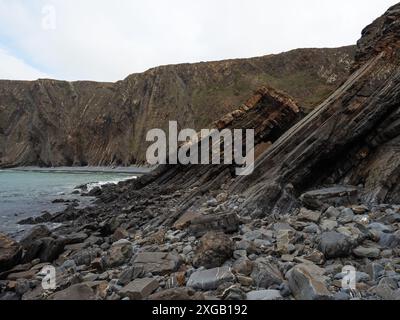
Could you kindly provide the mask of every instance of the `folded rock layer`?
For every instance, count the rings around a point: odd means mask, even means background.
[[[152,69],[140,74],[134,74],[117,83],[71,82],[51,80],[25,81],[0,81],[0,167],[9,167],[33,165],[45,166],[78,166],[85,165],[98,166],[144,164],[147,147],[146,134],[150,129],[157,128],[167,130],[169,121],[177,121],[180,129],[191,128],[197,130],[208,127],[215,120],[232,111],[260,86],[269,85],[289,93],[306,108],[311,109],[333,91],[347,78],[354,57],[354,46],[335,49],[301,49],[286,53],[255,58],[202,63],[165,66]]]
[[[359,42],[356,56],[355,71],[345,83],[309,115],[290,129],[259,158],[253,175],[237,179],[234,190],[247,196],[246,206],[261,208],[272,212],[281,197],[286,197],[286,190],[290,189],[293,194],[298,196],[306,190],[325,184],[343,184],[362,186],[361,195],[366,202],[380,203],[385,202],[396,202],[400,200],[400,190],[397,183],[400,172],[400,49],[400,4],[397,4],[364,30],[363,36]]]

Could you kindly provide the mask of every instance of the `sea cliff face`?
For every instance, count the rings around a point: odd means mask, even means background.
[[[165,66],[152,69],[140,74],[132,74],[124,80],[116,83],[70,82],[52,80],[24,81],[0,81],[0,167],[36,165],[41,166],[75,166],[90,165],[97,166],[143,164],[147,146],[145,142],[147,130],[155,128],[168,129],[168,121],[178,121],[180,128],[205,129],[215,120],[232,111],[261,86],[267,85],[286,92],[298,101],[305,110],[310,110],[325,98],[346,79],[352,64],[355,49],[351,46],[335,49],[302,49],[280,54],[255,58]]]

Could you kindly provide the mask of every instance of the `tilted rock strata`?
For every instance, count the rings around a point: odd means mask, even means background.
[[[400,200],[399,188],[397,183],[400,173],[399,140],[400,128],[398,124],[400,99],[400,52],[398,27],[400,18],[400,5],[395,5],[383,16],[366,29],[371,31],[364,32],[364,38],[359,41],[359,50],[357,55],[360,68],[355,71],[343,86],[304,119],[289,130],[259,158],[253,175],[239,179],[234,189],[238,192],[245,192],[248,196],[247,204],[251,207],[260,207],[266,210],[273,210],[286,188],[291,188],[294,195],[299,195],[306,190],[324,184],[345,184],[357,186],[363,185],[362,198],[367,202],[379,203],[386,202],[396,202]],[[372,29],[374,34],[373,40],[368,42],[371,36]]]
[[[178,121],[179,129],[188,128],[199,129],[208,128],[213,121],[232,111],[259,87],[268,85],[287,92],[307,108],[312,108],[339,86],[347,78],[354,54],[354,46],[335,49],[301,49],[286,53],[255,58],[202,63],[165,66],[152,69],[140,74],[134,74],[117,83],[70,82],[50,80],[26,81],[0,81],[0,167],[35,165],[45,166],[120,165],[143,164],[147,147],[146,136],[148,130],[155,128],[168,129],[168,121]]]

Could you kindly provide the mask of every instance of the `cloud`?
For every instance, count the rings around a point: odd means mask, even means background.
[[[17,80],[35,80],[39,78],[48,78],[49,76],[32,67],[23,61],[11,55],[4,50],[0,48],[0,79]]]
[[[83,1],[57,0],[38,0],[34,2],[19,0],[0,0],[0,44],[32,67],[56,78],[71,80],[83,79],[105,81],[116,81],[134,72],[141,72],[151,67],[165,64],[215,60],[240,57],[248,57],[281,52],[300,47],[334,47],[356,43],[362,28],[384,12],[389,6],[395,4],[397,0],[348,0],[331,1],[325,0],[279,0],[206,0],[198,1],[176,0],[151,0],[147,1],[131,0],[87,0]],[[6,77],[6,73],[0,68],[0,78]]]

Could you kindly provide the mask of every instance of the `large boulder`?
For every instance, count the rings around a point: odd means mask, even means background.
[[[354,244],[351,239],[340,233],[336,232],[326,232],[321,235],[319,245],[319,249],[324,255],[328,259],[332,259],[342,257],[346,257],[350,255],[353,248]]]
[[[279,290],[258,290],[256,291],[252,291],[247,293],[246,298],[246,300],[250,300],[254,301],[261,300],[270,300],[268,301],[274,300],[278,300],[283,299],[283,298]]]
[[[127,297],[131,300],[141,300],[148,297],[151,294],[156,290],[158,289],[159,285],[158,281],[156,279],[150,278],[145,278],[141,279],[136,279],[128,284],[123,288],[121,290],[119,293],[122,297]]]
[[[240,221],[239,217],[234,213],[229,213],[225,214],[217,214],[203,215],[195,218],[190,221],[189,230],[190,233],[195,236],[202,236],[210,231],[220,231],[226,233],[233,233],[237,231],[239,227]]]
[[[127,263],[133,255],[133,248],[132,243],[127,240],[120,240],[114,243],[113,243],[107,254],[104,258],[104,264],[109,267],[117,267]]]
[[[227,267],[223,267],[221,268],[215,268],[207,270],[199,271],[196,272],[191,275],[188,281],[187,286],[195,289],[207,291],[217,289],[221,284],[234,281],[235,277],[231,271],[231,269]]]
[[[20,262],[22,254],[22,249],[20,245],[16,242],[5,235],[0,233],[0,272],[6,271],[14,267]]]
[[[29,262],[37,258],[38,258],[43,262],[52,262],[57,259],[59,255],[63,252],[66,243],[64,238],[58,238],[54,237],[48,227],[44,225],[38,225],[33,228],[24,236],[20,242],[24,250],[23,261],[25,262]]]
[[[174,288],[165,290],[155,293],[151,295],[147,298],[148,300],[167,301],[177,301],[198,300],[203,300],[205,299],[204,295],[200,292],[196,292],[194,289],[185,287],[180,287],[182,288]]]
[[[208,269],[219,267],[227,260],[231,258],[233,254],[234,248],[234,244],[228,236],[221,232],[217,232],[211,231],[206,234],[201,238],[199,246],[197,250],[193,261],[193,265],[197,267],[204,267]]]
[[[69,287],[64,290],[55,293],[48,298],[51,300],[60,300],[64,301],[69,300],[98,300],[94,291],[89,285],[85,284],[77,284]]]
[[[273,262],[266,258],[258,258],[254,263],[253,271],[251,272],[251,277],[258,288],[264,288],[268,289],[270,287],[274,285],[280,285],[283,281],[283,277],[281,273],[277,267]]]
[[[298,300],[325,300],[331,298],[331,294],[328,290],[326,284],[326,277],[324,277],[324,270],[313,264],[309,263],[305,264],[300,264],[291,269],[286,275],[286,277],[289,283],[289,286],[294,296]]]
[[[61,239],[56,239],[52,238],[48,237],[50,238],[44,238],[40,240],[39,240],[41,244],[40,249],[38,256],[38,257],[41,261],[42,262],[52,262],[58,258],[60,254],[64,251],[65,244],[63,240]]]
[[[51,236],[51,232],[47,226],[43,225],[38,225],[34,227],[21,239],[20,243],[24,249],[29,250],[34,242],[37,240]]]
[[[171,273],[177,271],[182,263],[182,259],[177,255],[171,253],[157,252],[143,252],[137,254],[133,262],[133,265],[136,270],[140,271],[144,274],[149,273],[156,275],[163,275]]]
[[[26,244],[24,252],[23,261],[26,263],[31,261],[37,258],[39,258],[41,262],[52,262],[58,258],[60,254],[64,251],[65,244],[62,239],[56,239],[49,237],[44,238],[33,241],[30,245]]]
[[[307,192],[301,195],[300,199],[305,206],[312,209],[316,209],[327,208],[332,205],[337,207],[339,206],[356,204],[358,200],[358,191],[356,187],[350,186],[333,186],[333,187],[315,190]]]

